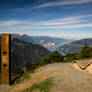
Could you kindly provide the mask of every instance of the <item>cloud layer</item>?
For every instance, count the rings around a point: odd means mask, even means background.
[[[35,7],[32,8],[41,8],[54,6],[59,6],[72,5],[83,4],[92,2],[92,0],[65,0],[61,1],[63,0],[59,0],[57,1],[51,2],[39,5]]]
[[[88,20],[89,17],[92,18],[92,14],[88,14],[88,15],[75,16],[67,17],[60,18],[47,21],[41,21],[43,22],[35,21],[37,22],[31,21],[26,21],[16,20],[12,20],[4,21],[0,22],[0,26],[2,27],[3,26],[7,26],[11,27],[15,25],[18,25],[23,26],[23,29],[24,27],[28,29],[28,28],[31,29],[29,28],[38,29],[67,29],[70,28],[70,29],[74,28],[72,29],[77,28],[88,27],[92,27],[92,20],[90,23],[89,21],[91,20]]]
[[[24,21],[14,20],[7,20],[9,21],[4,21],[0,22],[0,26],[10,26],[22,24],[28,24],[29,22],[28,21]]]

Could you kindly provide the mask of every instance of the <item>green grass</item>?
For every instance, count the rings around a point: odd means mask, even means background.
[[[19,75],[15,76],[11,76],[11,85],[13,85],[23,81],[26,79],[29,79],[30,77],[30,73],[28,72],[23,74],[19,77],[17,76]],[[1,73],[0,75],[0,85],[1,83]]]
[[[50,92],[50,89],[53,83],[51,78],[47,79],[45,81],[35,84],[34,84],[29,88],[28,88],[21,92],[32,92],[37,89],[40,91],[38,92]]]
[[[19,77],[17,76],[13,76],[11,77],[12,83],[10,84],[14,85],[12,84],[16,84],[25,80],[25,79],[29,79],[30,78],[30,74],[31,73],[27,72],[23,74]],[[17,77],[18,77],[18,78],[17,79]],[[16,80],[15,81],[15,79],[16,79]]]

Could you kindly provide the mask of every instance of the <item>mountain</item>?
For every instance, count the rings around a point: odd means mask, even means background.
[[[51,51],[49,51],[45,48],[41,46],[35,44],[29,43],[19,39],[15,38],[14,37],[11,41],[11,66],[12,74],[16,74],[20,73],[20,70],[21,72],[24,67],[26,70],[27,70],[31,68],[32,64],[37,64],[41,62],[43,58],[47,56],[50,52]],[[0,49],[1,51],[1,46]],[[1,41],[0,43],[1,45]]]
[[[16,34],[12,34],[12,39],[15,38],[25,41],[30,43],[34,43],[36,42],[32,39],[33,38],[25,34],[23,35]]]
[[[52,43],[50,42],[54,43],[52,42],[57,43],[61,41],[67,41],[67,39],[61,38],[52,37],[46,36],[32,36],[33,40],[39,42],[40,44],[43,43]]]
[[[52,37],[46,36],[29,36],[25,34],[23,35],[16,34],[12,34],[12,38],[16,38],[30,43],[37,44],[46,48],[51,51],[57,50],[55,49],[63,45],[72,41],[72,40],[61,38]]]
[[[91,48],[92,46],[92,38],[85,38],[87,39],[83,39],[71,42],[68,44],[63,45],[63,46],[57,49],[61,52],[62,52],[74,54],[76,54],[80,53],[81,49],[83,46],[83,45],[88,44]]]
[[[36,42],[37,42],[44,47],[51,51],[57,50],[55,49],[63,45],[72,41],[72,40],[61,38],[52,37],[46,36],[32,36],[33,40]]]

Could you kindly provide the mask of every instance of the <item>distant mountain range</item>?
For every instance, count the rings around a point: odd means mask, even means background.
[[[28,69],[26,70],[30,69],[32,64],[37,64],[41,62],[43,58],[47,56],[50,52],[50,51],[43,47],[39,45],[30,43],[27,42],[16,38],[12,38],[11,45],[11,60],[12,58],[11,62],[11,66],[12,74],[16,74],[21,72],[19,71],[22,71],[23,67],[24,68]],[[1,39],[0,41],[0,52],[1,50]],[[1,58],[1,54],[0,56]]]
[[[32,36],[33,40],[39,42],[40,44],[43,43],[54,43],[52,42],[57,43],[61,41],[67,41],[67,39],[61,38],[52,37],[46,36]]]
[[[34,43],[36,42],[32,39],[33,38],[25,34],[23,35],[16,34],[12,34],[12,38],[16,38],[30,43]]]
[[[16,38],[30,43],[37,44],[38,44],[46,48],[51,51],[57,50],[55,49],[63,45],[72,41],[72,40],[61,38],[52,37],[46,36],[34,36],[22,35],[16,34],[12,34],[12,38]]]
[[[51,51],[57,50],[55,49],[63,45],[72,41],[72,40],[61,38],[52,37],[46,36],[34,36],[32,37],[34,41],[35,40],[37,42],[39,42],[39,44]]]
[[[88,44],[91,48],[92,46],[92,38],[85,38],[87,39],[83,39],[71,42],[68,44],[66,44],[57,49],[61,52],[68,53],[74,54],[76,54],[80,53],[81,49],[83,46],[83,45]]]

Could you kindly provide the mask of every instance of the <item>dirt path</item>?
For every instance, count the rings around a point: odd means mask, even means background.
[[[55,85],[54,83],[53,87],[52,85],[51,92],[92,92],[92,75],[89,74],[85,72],[79,71],[75,69],[73,69],[71,65],[73,64],[69,63],[57,63],[55,64],[51,64],[40,68],[36,70],[36,71],[32,76],[31,74],[31,78],[29,80],[25,80],[25,81],[19,84],[17,84],[11,87],[7,87],[9,88],[9,91],[1,91],[0,89],[0,92],[20,92],[26,88],[30,88],[28,87],[32,86],[32,84],[42,81],[46,80],[45,79],[53,77]]]
[[[50,72],[37,73],[33,74],[30,79],[25,81],[25,82],[18,84],[12,87],[9,91],[10,92],[19,92],[25,89],[30,87],[31,86],[33,85],[31,84],[37,83],[41,81],[43,81],[53,75],[53,71],[48,71]]]

